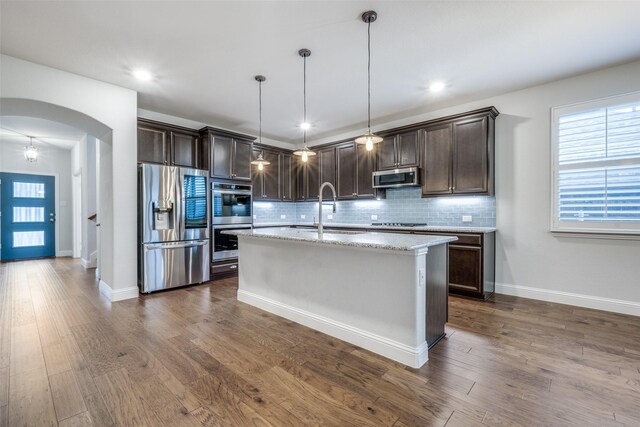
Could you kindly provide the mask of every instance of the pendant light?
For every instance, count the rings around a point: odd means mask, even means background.
[[[262,138],[261,140],[262,132],[262,84],[266,79],[266,77],[261,75],[257,75],[253,78],[259,83],[259,144],[262,145]],[[251,161],[251,165],[257,165],[257,170],[262,171],[266,165],[270,165],[270,162],[266,161],[263,157],[263,153],[261,152],[256,160]]]
[[[38,153],[38,148],[36,148],[33,144],[33,137],[29,137],[30,141],[30,145],[25,147],[24,150],[24,156],[26,161],[29,162],[35,162],[37,161]]]
[[[361,17],[363,21],[367,24],[367,32],[368,46],[367,50],[368,54],[367,72],[368,76],[368,120],[367,124],[368,130],[364,135],[355,139],[356,144],[364,144],[367,151],[371,151],[374,145],[381,142],[383,138],[372,133],[371,128],[371,38],[370,29],[371,23],[376,21],[377,17],[377,13],[371,10],[363,13]]]
[[[297,156],[301,156],[301,159],[303,162],[307,162],[309,156],[314,156],[317,154],[315,152],[308,149],[306,143],[306,133],[310,126],[307,122],[306,117],[306,59],[311,55],[311,51],[308,49],[300,49],[298,53],[303,59],[303,122],[301,126],[303,130],[303,146],[302,150],[296,150],[293,154]]]

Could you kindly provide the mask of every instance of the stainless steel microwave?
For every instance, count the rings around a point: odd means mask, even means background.
[[[416,167],[407,168],[388,170],[373,172],[373,188],[390,188],[408,186],[419,186],[419,169]]]

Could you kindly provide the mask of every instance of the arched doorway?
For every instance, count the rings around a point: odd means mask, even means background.
[[[26,117],[51,121],[59,123],[76,128],[84,132],[97,143],[95,149],[100,163],[93,165],[98,174],[97,179],[100,184],[97,190],[96,204],[99,224],[103,232],[98,234],[97,247],[97,263],[100,269],[111,268],[112,263],[113,243],[110,233],[113,228],[112,220],[113,216],[112,153],[112,129],[101,122],[83,113],[61,106],[36,100],[16,98],[0,98],[0,122],[3,118],[16,117]],[[85,230],[91,226],[85,217],[82,226]]]

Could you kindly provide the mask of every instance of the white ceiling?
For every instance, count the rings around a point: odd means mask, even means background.
[[[263,133],[270,138],[297,143],[302,135],[296,125],[302,119],[302,60],[296,53],[302,46],[313,50],[308,62],[308,116],[313,125],[310,140],[341,132],[359,131],[366,122],[366,26],[360,19],[361,12],[374,8],[380,16],[372,26],[372,112],[374,124],[438,109],[640,58],[640,32],[638,28],[640,1],[537,2],[519,1],[436,1],[388,2],[331,1],[99,2],[1,2],[1,49],[3,53],[137,90],[139,94],[139,107],[253,134],[258,133],[257,84],[252,77],[259,73],[268,77],[263,86]],[[149,68],[157,77],[152,83],[136,82],[129,72],[136,67]],[[436,95],[426,90],[431,80],[446,80],[447,91]]]
[[[16,143],[28,145],[29,141],[28,135],[34,137],[34,145],[37,146],[47,145],[69,150],[85,136],[85,132],[70,126],[60,123],[42,119],[29,117],[11,116],[0,116],[0,143]]]

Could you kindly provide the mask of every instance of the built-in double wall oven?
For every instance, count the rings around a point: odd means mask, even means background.
[[[224,231],[234,229],[250,229],[252,226],[252,192],[251,185],[220,182],[212,181],[212,227],[213,231],[212,236],[212,262],[234,258],[238,257],[238,241],[236,236],[221,233]]]

